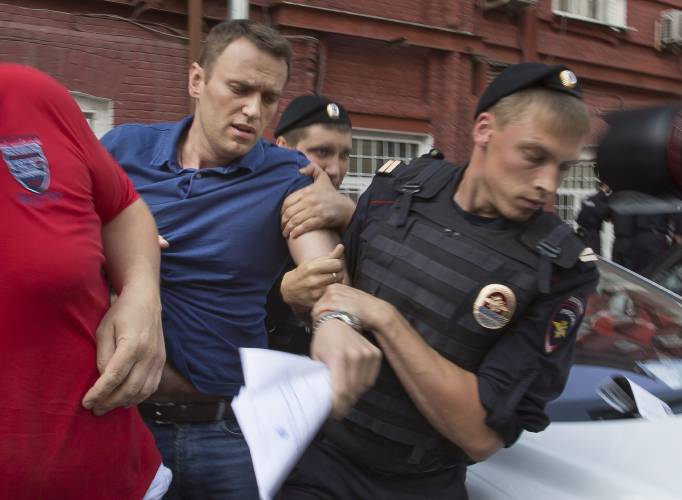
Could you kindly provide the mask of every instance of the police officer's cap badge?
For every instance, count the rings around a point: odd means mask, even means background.
[[[44,192],[48,189],[50,182],[50,172],[47,159],[43,151],[40,139],[33,137],[26,138],[18,138],[10,141],[0,142],[0,151],[9,171],[18,183],[27,190],[33,193],[40,194]]]
[[[572,335],[579,322],[582,318],[585,311],[584,302],[581,298],[573,296],[563,301],[557,308],[551,318],[547,327],[545,336],[544,349],[546,354],[551,354],[567,338]]]
[[[326,108],[327,115],[331,118],[334,119],[338,119],[340,116],[340,111],[339,106],[335,103],[329,103]]]
[[[567,88],[575,88],[578,82],[577,77],[571,70],[562,70],[559,75],[559,79],[562,85]]]
[[[502,328],[509,323],[516,309],[516,298],[512,290],[507,286],[500,284],[489,284],[481,289],[473,305],[473,314],[476,321],[479,325],[487,329],[498,329]]]

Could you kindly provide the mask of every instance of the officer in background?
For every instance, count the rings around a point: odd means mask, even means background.
[[[613,212],[611,218],[614,229],[614,240],[612,254],[613,261],[642,275],[647,267],[657,262],[666,252],[670,246],[669,231],[669,225],[670,215],[666,214],[628,215]]]
[[[282,225],[284,236],[297,236],[313,229],[332,228],[342,233],[346,229],[355,209],[355,203],[348,197],[337,192],[348,170],[349,158],[352,148],[352,124],[348,113],[341,104],[322,95],[303,95],[292,100],[283,112],[275,131],[276,144],[281,147],[300,150],[312,163],[302,171],[315,178],[315,183],[297,192],[286,200],[282,209]],[[341,281],[343,277],[343,249],[340,245],[330,255],[309,261],[294,269],[292,261],[284,280],[289,296],[297,296],[296,303],[307,303],[311,306],[323,293],[327,285]],[[267,325],[270,347],[298,354],[309,354],[310,330],[303,318],[305,313],[300,310],[298,316],[282,299],[280,289],[282,282],[281,277],[269,294],[267,305]],[[305,295],[305,299],[300,299],[299,294]]]
[[[595,253],[601,255],[601,230],[604,221],[610,218],[610,211],[608,203],[608,198],[610,194],[610,190],[607,185],[602,182],[597,182],[597,193],[586,198],[581,203],[581,208],[576,221],[578,225],[577,233],[585,242],[588,247],[592,248]]]
[[[613,223],[614,235],[611,257],[613,261],[638,273],[642,274],[651,265],[656,263],[669,250],[671,239],[669,235],[673,221],[669,214],[621,214],[611,210],[608,203],[611,190],[605,183],[599,182],[597,193],[585,199],[581,204],[581,209],[576,220],[578,227],[578,234],[597,254],[601,254],[600,234],[603,222],[609,220]]]
[[[594,253],[556,216],[541,209],[555,193],[563,174],[577,157],[588,132],[589,118],[575,75],[563,66],[526,63],[509,67],[489,85],[478,103],[472,135],[474,144],[469,164],[461,168],[439,159],[419,158],[408,165],[392,160],[383,165],[361,199],[345,237],[348,267],[354,287],[332,284],[313,308],[315,329],[331,322],[340,334],[356,328],[376,343],[384,353],[382,368],[375,386],[366,393],[342,421],[330,422],[308,450],[282,489],[282,499],[319,498],[465,499],[466,464],[485,459],[500,448],[514,443],[523,430],[539,432],[550,423],[544,406],[562,391],[571,365],[577,331],[588,299],[598,280]]]

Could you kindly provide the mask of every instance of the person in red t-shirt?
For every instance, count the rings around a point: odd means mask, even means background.
[[[135,408],[128,409],[156,389],[165,357],[161,332],[158,280],[159,257],[154,220],[122,170],[98,143],[73,100],[62,86],[39,71],[18,65],[0,64],[0,229],[0,477],[0,498],[23,499],[150,499],[150,484],[162,491],[169,481],[153,440]],[[110,307],[108,282],[119,295]]]

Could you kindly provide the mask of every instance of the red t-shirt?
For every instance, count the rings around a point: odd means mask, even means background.
[[[82,397],[97,379],[95,331],[109,304],[108,288],[102,272],[103,254],[100,228],[138,198],[127,176],[98,143],[74,101],[58,83],[38,71],[17,65],[0,65],[0,284],[0,498],[23,499],[141,499],[148,488],[161,462],[152,437],[135,408],[115,410],[98,418],[81,406]]]

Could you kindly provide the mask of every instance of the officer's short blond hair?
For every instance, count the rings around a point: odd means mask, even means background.
[[[567,94],[540,87],[535,87],[520,91],[505,97],[488,110],[495,118],[497,125],[503,128],[512,123],[517,123],[527,118],[532,111],[534,118],[539,120],[555,135],[569,139],[580,139],[586,137],[589,132],[590,120],[590,115],[587,107],[582,100]]]

